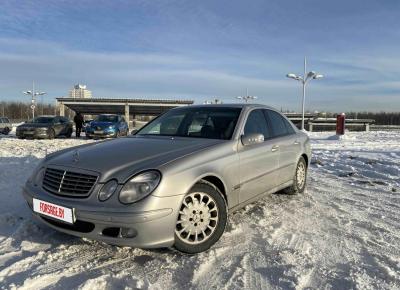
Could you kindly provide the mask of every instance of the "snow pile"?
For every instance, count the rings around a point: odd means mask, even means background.
[[[331,133],[311,133],[313,152],[306,193],[298,196],[273,194],[231,215],[228,227],[222,238],[210,251],[193,256],[182,255],[171,249],[147,250],[114,247],[97,242],[73,237],[55,231],[32,221],[29,212],[21,195],[21,187],[35,166],[46,153],[91,141],[82,139],[30,140],[19,140],[12,136],[0,137],[0,268],[0,289],[186,289],[191,288],[212,289],[302,289],[306,288],[317,289],[400,289],[400,283],[400,133],[387,132],[349,133],[344,139],[330,140]]]

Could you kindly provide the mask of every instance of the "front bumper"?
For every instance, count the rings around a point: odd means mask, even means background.
[[[102,133],[94,133],[94,131],[86,130],[85,133],[86,136],[90,138],[105,138],[116,137],[117,134],[116,131],[105,131]]]
[[[33,130],[35,131],[27,130],[17,130],[16,132],[16,136],[18,137],[29,138],[33,138],[37,139],[42,138],[48,138],[48,131],[46,130]]]
[[[169,247],[174,244],[174,231],[180,205],[184,195],[179,195],[167,197],[157,197],[151,195],[143,200],[131,205],[127,206],[121,204],[120,208],[110,208],[105,206],[105,204],[97,201],[97,205],[88,205],[88,202],[93,204],[93,198],[90,202],[86,199],[79,199],[60,197],[47,193],[41,188],[27,183],[23,189],[23,195],[36,219],[59,231],[79,237],[83,237],[104,242],[109,244],[142,248],[152,248]],[[38,199],[66,207],[74,209],[76,222],[72,225],[33,212],[33,198]],[[97,200],[97,196],[93,197]]]

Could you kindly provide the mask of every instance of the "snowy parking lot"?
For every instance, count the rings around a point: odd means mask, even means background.
[[[80,139],[32,140],[19,140],[12,136],[0,136],[0,289],[137,289],[348,289],[400,289],[400,132],[354,132],[339,141],[329,137],[334,133],[311,133],[313,152],[306,191],[303,195],[291,196],[280,193],[271,195],[231,215],[227,230],[218,243],[207,252],[192,256],[183,255],[171,249],[149,250],[116,247],[59,233],[47,227],[32,221],[29,210],[21,194],[21,187],[41,158],[50,152],[92,141]]]

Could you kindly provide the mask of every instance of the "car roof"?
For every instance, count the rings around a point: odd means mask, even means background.
[[[277,109],[270,106],[265,105],[261,104],[257,104],[239,103],[228,103],[224,104],[209,104],[191,105],[186,107],[195,108],[205,108],[212,107],[219,108],[217,107],[224,108],[251,108],[265,108],[274,110],[278,110]],[[184,107],[178,107],[181,108],[185,108],[186,106]]]

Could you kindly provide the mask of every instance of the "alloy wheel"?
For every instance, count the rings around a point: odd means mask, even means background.
[[[303,162],[299,162],[297,167],[296,174],[296,180],[298,188],[303,188],[306,178],[306,168],[304,163]]]
[[[176,236],[183,242],[194,245],[202,243],[209,239],[217,228],[219,217],[218,207],[215,200],[208,194],[200,192],[195,192],[187,195],[184,200],[181,207],[176,225]]]

